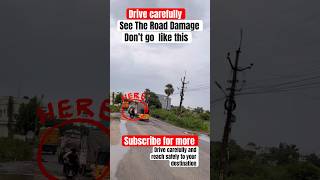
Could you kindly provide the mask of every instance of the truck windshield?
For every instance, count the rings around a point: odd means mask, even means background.
[[[146,105],[140,102],[131,102],[129,106],[130,107],[136,108],[135,109],[136,113],[139,114],[145,114],[145,109],[146,107],[144,106]],[[147,110],[146,114],[150,113],[148,111]]]

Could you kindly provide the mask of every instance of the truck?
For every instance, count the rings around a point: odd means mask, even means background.
[[[109,168],[109,159],[110,161],[109,152],[109,137],[100,130],[101,129],[95,128],[89,128],[88,134],[87,135],[82,137],[81,139],[80,158],[80,165],[81,173],[84,175],[89,172],[91,172],[91,175],[96,178],[100,176],[104,168]]]
[[[150,116],[149,113],[148,105],[147,103],[143,103],[136,101],[132,101],[129,106],[128,110],[129,112],[130,108],[134,108],[136,118],[139,118],[140,120],[149,121]]]
[[[75,148],[78,154],[80,167],[79,173],[84,176],[89,174],[94,177],[99,177],[102,172],[104,167],[109,168],[109,137],[98,128],[92,127],[83,127],[80,129],[73,129],[65,131],[62,136],[61,141],[60,150],[58,158],[59,163],[63,164],[63,158],[64,154],[71,150],[71,148]]]
[[[60,133],[59,129],[55,128],[55,130],[54,128],[50,134],[49,134],[45,140],[45,144],[44,142],[42,149],[43,147],[43,152],[52,152],[50,153],[55,154],[57,151],[58,147],[60,143]],[[51,127],[41,127],[39,133],[39,137],[41,138],[44,133]]]
[[[129,106],[129,102],[126,100],[125,99],[122,103],[121,108],[125,110],[127,110]]]
[[[62,138],[61,136],[61,140],[59,148],[58,162],[61,164],[63,163],[63,158],[64,154],[68,152],[73,148],[75,148],[78,152],[80,151],[81,133],[79,129],[69,129],[64,132]]]
[[[149,116],[149,111],[148,104],[138,103],[137,106],[138,116],[140,120],[149,121],[150,115]]]
[[[103,148],[99,148],[98,152],[96,156],[96,160],[92,168],[93,170],[93,177],[96,179],[98,179],[106,167],[107,173],[109,173],[110,167],[110,163],[109,148],[105,148],[105,147]],[[110,179],[110,175],[111,174],[107,174],[104,179]]]

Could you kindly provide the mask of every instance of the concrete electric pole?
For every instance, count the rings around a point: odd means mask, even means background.
[[[226,97],[225,103],[224,105],[227,112],[226,122],[225,123],[222,141],[221,148],[219,174],[219,180],[225,180],[226,178],[227,160],[227,156],[229,140],[229,136],[231,132],[231,124],[236,121],[235,120],[235,116],[232,112],[236,109],[235,94],[236,90],[237,92],[237,81],[238,83],[237,76],[238,72],[240,72],[249,69],[254,65],[250,63],[250,66],[244,68],[240,68],[238,67],[239,59],[241,51],[242,37],[242,31],[241,29],[240,36],[240,43],[238,48],[236,51],[235,61],[233,65],[230,57],[230,53],[227,54],[227,59],[231,67],[233,76],[232,77],[231,83],[231,87],[226,89],[230,92],[229,93]],[[221,86],[217,83],[216,84],[221,90]]]
[[[183,78],[181,78],[182,87],[181,85],[180,97],[180,101],[179,108],[181,114],[182,112],[182,103],[184,99],[184,91],[186,87],[185,85],[189,83],[190,82],[186,82],[186,72]]]

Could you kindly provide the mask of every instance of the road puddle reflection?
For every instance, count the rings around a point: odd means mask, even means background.
[[[116,175],[115,177],[118,167],[118,166],[121,160],[127,152],[128,152],[129,148],[122,147],[121,140],[121,136],[128,133],[126,126],[126,123],[129,121],[116,119],[111,119],[111,123],[110,132],[111,136],[110,147],[110,157],[111,165],[110,176],[112,180],[117,180]]]

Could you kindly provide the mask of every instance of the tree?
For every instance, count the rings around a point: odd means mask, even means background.
[[[204,113],[204,109],[202,107],[198,107],[194,109],[194,112],[199,113],[197,114]]]
[[[320,168],[315,165],[319,160],[316,154],[312,154],[305,156],[307,161],[303,162],[297,160],[300,154],[298,148],[294,145],[284,143],[280,143],[279,147],[274,147],[267,151],[261,153],[249,150],[246,150],[237,144],[234,140],[230,140],[228,147],[228,163],[226,175],[228,180],[320,180]],[[212,151],[211,152],[211,156],[213,157],[212,166],[213,174],[212,172],[213,179],[217,179],[219,177],[217,173],[219,169],[219,154],[221,150],[221,142],[211,142]],[[255,149],[259,149],[260,146],[253,143],[247,143]],[[268,161],[262,160],[266,157]]]
[[[306,156],[305,157],[306,161],[307,161],[320,168],[320,158],[314,153],[311,154]]]
[[[20,105],[19,109],[19,113],[17,117],[16,127],[16,131],[21,134],[25,134],[24,135],[29,131],[34,131],[36,130],[36,126],[39,126],[39,123],[38,118],[36,114],[37,109],[40,107],[40,101],[36,98],[38,97],[33,97],[28,103],[24,104],[24,103]]]
[[[168,110],[168,104],[169,96],[173,94],[174,90],[173,85],[172,84],[168,84],[165,86],[165,90],[164,91],[167,96],[166,110],[167,108]]]
[[[201,119],[206,121],[210,121],[210,112],[206,111],[205,111],[202,113],[198,114]]]
[[[299,155],[299,150],[296,145],[288,144],[284,143],[280,143],[278,148],[273,147],[273,148],[270,149],[270,160],[275,162],[279,165],[287,164],[290,163],[294,163],[298,161],[300,154]]]
[[[119,93],[117,93],[114,100],[115,104],[119,104],[122,103],[122,96],[123,96],[121,92]]]
[[[13,135],[13,106],[14,102],[13,101],[13,97],[11,96],[9,96],[8,103],[7,116],[8,114],[8,128],[9,134],[8,132],[9,137],[12,137]]]
[[[300,163],[296,163],[290,164],[287,168],[287,173],[290,178],[290,180],[319,180],[320,176],[320,172],[319,168],[310,163],[306,162],[298,162]]]
[[[157,94],[148,89],[146,89],[144,93],[145,93],[145,97],[146,101],[150,107],[159,108],[161,108],[161,103],[157,95],[155,95]]]
[[[150,89],[147,88],[147,90],[146,88],[144,92],[145,96],[145,102],[148,103],[149,103],[150,95],[150,91],[151,93]]]

